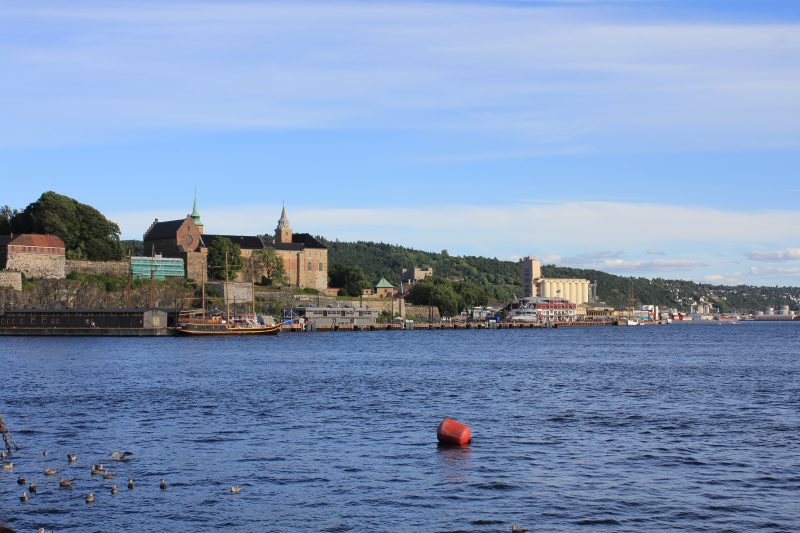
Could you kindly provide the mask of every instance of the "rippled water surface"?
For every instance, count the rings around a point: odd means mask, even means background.
[[[14,473],[0,472],[0,521],[20,531],[34,531],[41,526],[58,531],[320,531],[509,531],[512,523],[537,531],[590,530],[800,530],[800,324],[741,324],[658,327],[534,330],[285,334],[276,338],[158,339],[0,338],[0,411],[22,449],[14,456]],[[439,449],[434,430],[445,415],[472,426],[474,442],[465,449]],[[118,479],[106,481],[90,477],[89,468],[113,450],[133,450],[134,461],[108,464]],[[20,474],[38,484],[38,494],[22,504],[16,479]],[[73,489],[58,489],[57,476],[43,477],[45,465],[76,481]],[[123,487],[128,477],[136,479],[134,491]],[[121,487],[116,497],[107,490],[114,481]],[[83,502],[90,490],[97,498],[91,506]],[[79,457],[71,466],[65,459],[70,451]],[[243,487],[239,495],[229,494],[231,484]],[[170,484],[164,492],[157,487],[162,477]]]

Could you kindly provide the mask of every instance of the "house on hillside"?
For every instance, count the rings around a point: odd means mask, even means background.
[[[53,235],[33,234],[22,234],[16,236],[12,235],[0,236],[0,270],[17,271],[30,278],[64,279],[66,275],[65,243],[58,237]]]
[[[375,287],[374,294],[379,297],[382,298],[390,297],[396,294],[396,288],[384,278],[381,279]]]

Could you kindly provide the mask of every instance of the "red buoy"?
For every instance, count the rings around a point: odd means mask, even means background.
[[[465,445],[469,443],[471,436],[471,430],[468,426],[450,418],[445,418],[438,427],[437,432],[437,439],[441,444],[450,445]]]

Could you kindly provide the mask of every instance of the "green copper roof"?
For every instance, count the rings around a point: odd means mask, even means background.
[[[195,193],[193,209],[191,216],[195,223],[195,224],[199,225],[203,225],[200,219],[200,216],[199,211],[197,205],[197,200],[196,191]]]
[[[394,286],[388,282],[385,278],[381,278],[381,279],[378,283],[375,288],[377,289],[384,288],[394,288]]]

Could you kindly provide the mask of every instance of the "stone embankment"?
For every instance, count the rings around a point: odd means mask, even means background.
[[[128,268],[129,264],[127,260],[123,261],[95,261],[73,260],[66,260],[66,275],[73,273],[77,273],[93,275],[110,275],[123,277],[127,276]]]
[[[126,289],[108,291],[91,283],[66,279],[59,280],[38,280],[32,288],[22,291],[5,288],[0,290],[0,310],[18,308],[69,308],[126,307],[128,303]],[[153,304],[159,307],[181,307],[186,305],[194,289],[172,284],[168,285],[158,283],[153,286]],[[142,286],[131,290],[130,303],[131,307],[145,307],[149,304],[150,286]]]

